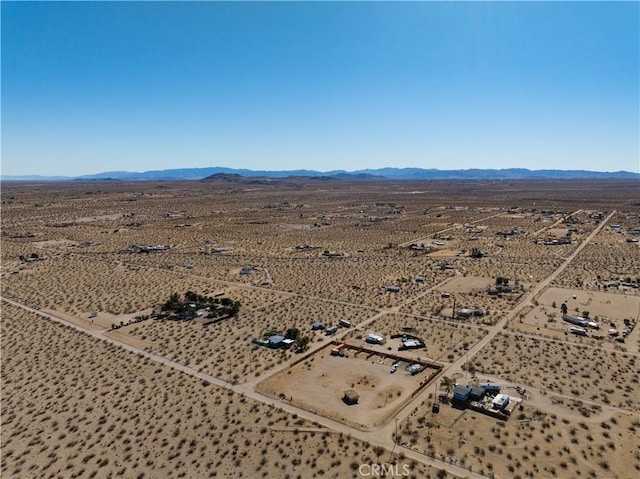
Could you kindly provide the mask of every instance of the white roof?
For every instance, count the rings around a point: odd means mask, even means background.
[[[510,397],[506,394],[498,394],[492,401],[493,405],[500,407],[502,407],[507,404],[508,404]]]

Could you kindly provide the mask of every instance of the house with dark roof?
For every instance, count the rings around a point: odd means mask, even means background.
[[[284,344],[285,337],[281,335],[273,335],[268,338],[268,347],[276,349],[282,347]]]
[[[470,390],[469,399],[469,400],[474,401],[479,401],[483,399],[486,393],[485,389],[477,386],[471,386]]]
[[[471,386],[456,384],[454,388],[453,395],[453,400],[461,402],[467,402],[469,399],[471,391]]]
[[[453,393],[454,393],[453,397],[454,401],[460,402],[479,401],[483,399],[486,393],[485,389],[477,386],[457,384],[455,385]]]

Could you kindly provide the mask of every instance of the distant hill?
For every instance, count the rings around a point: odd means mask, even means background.
[[[262,170],[238,169],[223,167],[209,167],[207,168],[188,168],[157,170],[141,172],[113,171],[75,177],[50,177],[34,175],[12,176],[2,174],[1,179],[7,181],[13,180],[30,181],[108,181],[131,181],[140,180],[155,181],[216,179],[225,180],[225,174],[227,181],[238,181],[242,178],[251,178],[258,177],[262,179],[301,177],[313,179],[358,180],[364,181],[389,179],[394,180],[462,180],[467,179],[480,180],[557,179],[640,179],[640,173],[624,171],[608,172],[601,172],[582,170],[532,170],[521,168],[497,169],[472,169],[448,170],[413,168],[387,168],[359,170],[350,172],[343,170],[335,170],[324,172],[312,170],[280,170],[276,171]]]
[[[380,168],[382,169],[362,170],[358,173],[374,174],[390,179],[506,179],[533,179],[537,178],[552,179],[622,178],[640,178],[640,174],[625,171],[609,172],[599,172],[583,170],[532,170],[521,168],[499,169],[479,169],[447,170],[412,168]]]

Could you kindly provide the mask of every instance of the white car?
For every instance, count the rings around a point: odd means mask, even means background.
[[[391,368],[390,370],[390,374],[391,372],[392,374],[396,372],[399,366],[398,363],[394,363]]]

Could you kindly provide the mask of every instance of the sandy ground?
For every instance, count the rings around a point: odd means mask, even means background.
[[[451,361],[464,355],[468,347],[486,334],[486,330],[459,322],[450,321],[446,322],[398,314],[382,316],[369,323],[365,331],[351,331],[347,337],[351,343],[382,352],[391,352],[407,358],[414,358],[442,362]],[[413,328],[409,334],[422,338],[426,348],[400,351],[401,338],[391,339],[391,335],[403,334],[403,328]],[[369,332],[381,335],[385,338],[385,345],[370,345],[365,343],[366,336]]]
[[[379,453],[372,448],[343,434],[337,434],[277,409],[199,381],[131,353],[3,303],[2,338],[3,363],[2,368],[2,476],[11,478],[106,477],[231,477],[238,476],[271,477],[354,476],[360,464],[377,463]],[[429,477],[429,468],[409,461],[400,461],[416,477]]]
[[[634,478],[639,467],[637,457],[638,452],[637,436],[640,423],[637,416],[621,413],[583,418],[574,417],[575,406],[570,402],[537,401],[537,392],[534,396],[526,402],[523,410],[516,410],[508,421],[497,421],[490,417],[468,410],[460,410],[447,405],[442,405],[438,414],[433,414],[429,405],[419,408],[411,418],[400,425],[400,441],[410,447],[440,458],[445,458],[484,474],[493,474],[497,477],[594,477]],[[534,401],[540,408],[530,405]]]
[[[347,357],[333,356],[328,353],[331,346],[304,361],[261,382],[258,386],[258,390],[273,396],[281,396],[293,403],[318,413],[356,426],[373,427],[384,422],[408,396],[421,387],[430,371],[425,371],[413,376],[405,369],[413,363],[409,361],[399,361],[397,371],[390,373],[394,360],[376,355],[350,350]],[[358,404],[348,405],[343,400],[344,392],[351,389],[355,390],[359,395]]]
[[[538,326],[538,316],[557,312],[562,301],[621,331],[623,318],[639,319],[640,282],[640,251],[632,233],[639,225],[636,182],[511,183],[403,183],[313,184],[286,180],[277,186],[219,182],[45,185],[2,184],[1,297],[53,314],[88,333],[84,334],[2,302],[2,389],[1,468],[3,477],[365,477],[357,468],[365,461],[382,461],[391,451],[413,468],[410,477],[427,478],[443,474],[480,479],[484,477],[636,477],[640,464],[637,440],[640,328],[635,328],[623,343],[568,336],[551,321]],[[311,337],[310,348],[321,350],[330,339],[308,331],[312,321],[336,324],[341,319],[352,321],[354,329],[339,332],[360,344],[370,330],[388,336],[410,326],[426,341],[426,350],[405,354],[441,363],[445,375],[470,382],[461,366],[473,369],[477,377],[528,388],[522,411],[504,422],[442,404],[440,416],[430,413],[439,377],[403,406],[416,378],[388,373],[390,366],[358,360],[328,357],[292,366],[300,355],[252,345],[251,340],[292,327]],[[174,291],[213,295],[219,292],[242,305],[239,317],[208,326],[199,321],[130,321],[159,307]],[[443,291],[454,296],[456,307],[482,308],[485,316],[451,322],[452,298],[442,298]],[[485,290],[499,275],[522,287],[515,293],[489,297]],[[355,409],[339,401],[345,387],[362,388],[362,401]],[[276,396],[289,388],[291,401],[267,398],[255,392],[256,384],[269,385]],[[571,232],[571,245],[545,246],[536,241]],[[133,245],[165,245],[164,251],[137,254]],[[396,339],[376,348],[381,352],[398,352]],[[394,443],[396,409],[400,418],[400,445]],[[489,253],[478,260],[467,255],[474,247]],[[366,431],[349,427],[349,422],[376,426]],[[208,374],[206,383],[185,372]],[[246,264],[253,268],[250,275],[239,274]],[[391,284],[399,287],[397,294],[386,291]],[[410,248],[423,242],[429,249]]]
[[[640,359],[636,354],[613,351],[581,344],[575,344],[564,341],[554,341],[516,334],[503,334],[496,337],[488,347],[472,358],[477,371],[498,376],[510,381],[516,381],[548,391],[591,400],[603,404],[611,404],[622,409],[632,411],[640,411],[640,399],[637,394],[636,384],[640,381]]]
[[[623,319],[632,320],[631,324],[637,324],[640,320],[640,296],[634,296],[618,293],[606,293],[571,289],[549,288],[538,298],[538,305],[525,312],[518,323],[513,323],[513,328],[523,332],[582,344],[586,344],[623,351],[638,351],[635,347],[639,343],[640,335],[640,327],[628,328]],[[587,312],[590,320],[598,324],[599,329],[588,328],[587,337],[578,337],[572,334],[567,334],[574,325],[562,320],[562,312],[560,307],[563,303],[567,305],[567,314],[575,316],[581,316]],[[624,339],[621,333],[626,329],[631,329],[630,333]],[[610,336],[609,331],[615,331],[616,336]],[[615,340],[623,338],[624,344]]]

